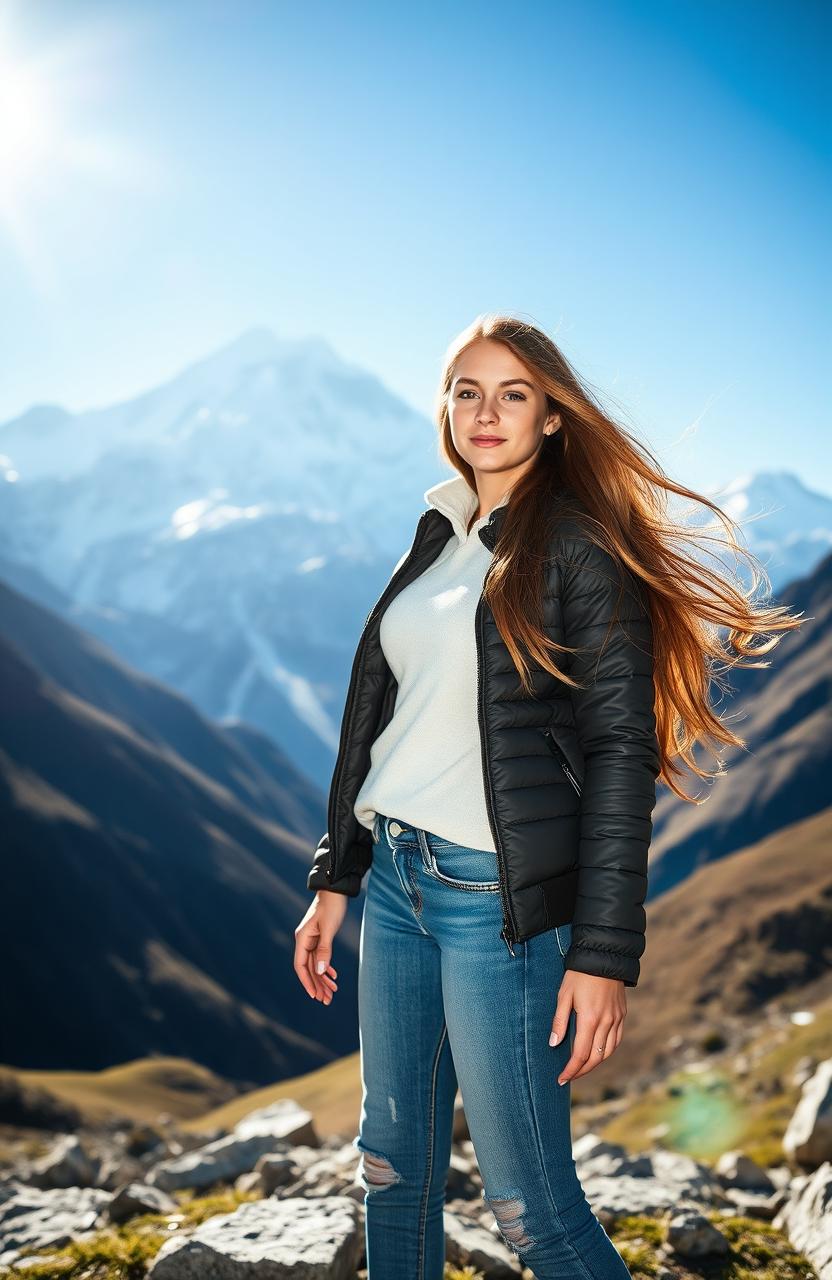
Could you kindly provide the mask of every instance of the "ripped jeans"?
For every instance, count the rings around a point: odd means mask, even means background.
[[[548,1042],[572,927],[566,923],[514,945],[513,957],[500,937],[502,914],[495,854],[458,845],[384,815],[377,815],[373,829],[374,847],[361,926],[358,999],[363,1097],[356,1147],[362,1154],[368,1280],[441,1280],[445,1263],[444,1202],[450,1156],[455,1095],[459,1086],[487,1202],[506,1245],[539,1280],[628,1280],[630,1272],[586,1200],[571,1152],[570,1083],[559,1086],[556,1078],[569,1059],[574,1038],[574,1009],[563,1041],[553,1049]]]

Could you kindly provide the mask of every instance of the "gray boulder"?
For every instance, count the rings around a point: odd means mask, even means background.
[[[153,1167],[147,1175],[147,1182],[169,1192],[182,1188],[198,1189],[207,1187],[219,1181],[233,1183],[243,1174],[252,1171],[261,1156],[285,1145],[280,1140],[266,1134],[243,1139],[231,1135],[173,1159],[164,1161]]]
[[[58,1248],[80,1236],[98,1228],[104,1220],[104,1212],[110,1199],[110,1193],[94,1187],[42,1188],[12,1181],[5,1184],[0,1202],[0,1266],[12,1266],[22,1250]]]
[[[787,1156],[806,1168],[813,1169],[832,1158],[832,1059],[827,1059],[820,1063],[815,1071],[804,1083],[800,1099],[790,1121],[783,1139],[783,1148]]]
[[[681,1206],[691,1209],[724,1204],[726,1197],[712,1170],[706,1165],[686,1156],[660,1148],[631,1155],[620,1145],[605,1141],[588,1132],[572,1145],[580,1180],[593,1210],[607,1228],[616,1218],[632,1214],[660,1215]]]
[[[298,1144],[317,1149],[320,1145],[311,1114],[289,1099],[282,1099],[266,1107],[249,1113],[240,1120],[232,1132],[171,1159],[162,1160],[153,1166],[145,1180],[168,1191],[184,1188],[196,1189],[207,1187],[218,1181],[233,1183],[243,1174],[251,1172],[262,1156],[271,1153],[287,1153]]]
[[[253,1136],[269,1135],[292,1145],[305,1145],[311,1147],[320,1147],[321,1143],[314,1126],[313,1116],[291,1099],[281,1099],[273,1103],[247,1114],[235,1126],[233,1132],[235,1136],[244,1139]]]
[[[166,1240],[148,1272],[149,1280],[353,1280],[363,1249],[362,1218],[357,1204],[345,1197],[323,1197],[318,1199],[278,1200],[273,1198],[242,1204],[233,1213],[215,1216],[185,1236]]]
[[[801,1251],[816,1269],[821,1280],[832,1280],[832,1163],[826,1162],[810,1174],[800,1175],[793,1180],[787,1199],[773,1221],[774,1226],[784,1231],[795,1248]]]

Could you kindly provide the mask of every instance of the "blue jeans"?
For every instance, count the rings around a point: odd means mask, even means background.
[[[571,1147],[570,1084],[557,1085],[557,1077],[569,1059],[574,1038],[574,1009],[564,1041],[552,1049],[548,1042],[572,927],[566,923],[514,945],[513,957],[500,937],[502,914],[495,854],[459,845],[380,814],[373,827],[374,847],[361,926],[358,997],[363,1095],[359,1131],[353,1143],[361,1152],[360,1175],[365,1195],[368,1280],[442,1280],[445,1258],[443,1215],[456,1091],[459,1086],[487,1202],[510,1249],[541,1280],[629,1280],[630,1272],[589,1205],[578,1177]]]

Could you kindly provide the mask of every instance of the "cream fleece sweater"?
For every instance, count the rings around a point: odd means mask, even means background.
[[[491,512],[485,513],[467,533],[467,522],[478,506],[477,496],[460,474],[433,486],[424,493],[425,500],[450,518],[454,531],[436,560],[416,580],[399,592],[382,615],[379,642],[398,685],[393,717],[372,745],[370,768],[353,806],[357,820],[370,829],[378,812],[465,846],[495,852],[485,801],[477,707],[477,661],[474,618],[491,554],[477,534]],[[495,506],[508,501],[508,491]]]

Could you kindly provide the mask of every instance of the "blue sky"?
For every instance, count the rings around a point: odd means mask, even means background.
[[[830,221],[830,99],[821,77],[831,51],[829,7],[820,3],[668,3],[370,4],[89,0],[0,1],[0,421],[44,401],[80,409],[134,395],[257,323],[286,336],[319,335],[429,415],[444,345],[481,310],[510,310],[546,328],[624,423],[644,439],[670,472],[694,487],[715,487],[748,470],[790,469],[813,487],[832,493],[832,458],[821,442],[828,420],[830,253],[821,228]]]

